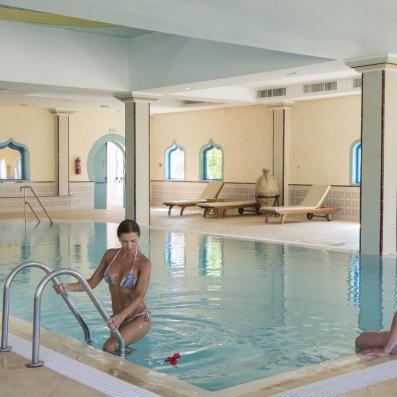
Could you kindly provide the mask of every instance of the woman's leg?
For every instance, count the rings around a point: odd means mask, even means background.
[[[381,348],[385,346],[389,338],[389,331],[382,331],[380,332],[365,332],[358,336],[355,341],[356,351],[360,352],[360,351],[365,349],[374,347]]]
[[[151,327],[151,319],[150,314],[144,314],[120,326],[119,331],[124,339],[126,346],[135,342],[143,338],[147,334]],[[111,336],[105,343],[102,350],[109,352],[114,352],[118,350],[118,345],[117,340],[115,336]]]

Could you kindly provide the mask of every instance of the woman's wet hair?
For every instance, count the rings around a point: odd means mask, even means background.
[[[137,233],[138,236],[140,236],[140,228],[138,224],[133,220],[129,219],[126,219],[120,223],[117,229],[117,236],[119,237],[123,234],[132,232]]]

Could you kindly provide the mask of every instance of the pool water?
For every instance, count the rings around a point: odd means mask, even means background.
[[[346,252],[340,252],[198,234],[145,229],[142,233],[140,248],[151,260],[153,266],[150,287],[145,301],[153,315],[153,325],[149,334],[134,345],[135,352],[127,358],[132,362],[173,376],[212,391],[271,376],[354,353],[354,339],[362,330],[378,330],[389,327],[396,305],[396,259],[362,256]],[[53,268],[70,267],[89,277],[98,264],[106,248],[120,246],[115,236],[117,225],[92,222],[57,223],[53,226],[28,224],[26,232],[23,221],[1,221],[0,226],[0,285],[15,266],[26,260],[39,260]],[[82,331],[62,300],[48,286],[43,297],[41,325],[48,330],[82,340]],[[43,274],[39,269],[27,269],[16,278],[12,285],[10,315],[31,321],[34,291]],[[85,293],[70,294],[87,321],[93,336],[95,346],[100,348],[110,333]],[[94,291],[111,314],[111,304],[107,285],[102,283]],[[163,359],[178,352],[183,356],[175,367],[165,363]],[[62,281],[70,280],[66,275]]]

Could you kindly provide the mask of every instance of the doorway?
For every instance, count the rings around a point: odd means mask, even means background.
[[[117,136],[117,139],[113,139],[107,135],[96,142],[89,153],[88,160],[88,173],[90,180],[95,181],[94,190],[94,209],[121,209],[125,207],[125,189],[124,185],[125,161],[125,154],[124,147],[121,141],[124,138]]]

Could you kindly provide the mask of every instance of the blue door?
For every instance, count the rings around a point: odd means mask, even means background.
[[[94,162],[95,164],[95,176],[94,199],[94,209],[107,209],[107,143],[104,143],[96,153]]]

